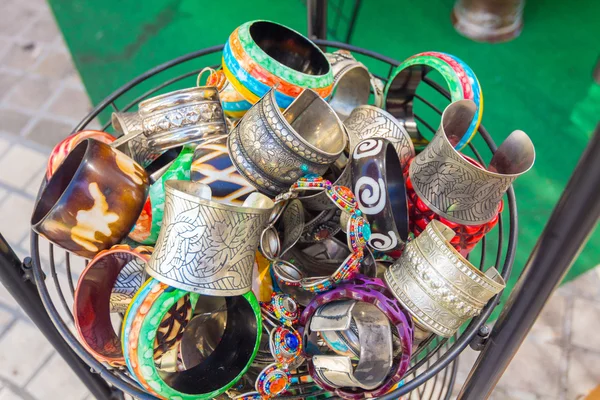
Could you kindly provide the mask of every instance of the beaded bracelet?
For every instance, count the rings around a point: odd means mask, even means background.
[[[303,272],[291,262],[279,259],[280,252],[279,240],[271,241],[272,234],[266,235],[268,229],[270,234],[274,231],[273,227],[280,215],[272,218],[269,226],[261,236],[261,248],[264,254],[272,261],[271,266],[278,279],[287,285],[294,286],[299,286],[310,292],[320,293],[330,289],[336,284],[354,277],[358,272],[364,256],[364,249],[371,234],[370,225],[360,209],[357,201],[351,190],[344,186],[334,185],[329,181],[320,176],[313,174],[308,174],[293,184],[288,192],[281,194],[275,199],[275,203],[286,202],[297,197],[300,191],[324,191],[327,196],[342,212],[342,225],[346,225],[347,241],[348,247],[351,253],[331,276],[305,277]]]

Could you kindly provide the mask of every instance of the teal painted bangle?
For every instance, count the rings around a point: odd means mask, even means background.
[[[316,88],[324,88],[333,84],[333,74],[331,68],[323,75],[312,75],[303,73],[286,66],[277,61],[262,50],[251,36],[250,29],[252,25],[259,22],[263,22],[284,26],[270,21],[251,21],[244,24],[239,27],[239,38],[244,51],[262,67],[269,72],[285,80],[290,83],[303,87]],[[301,36],[301,34],[287,27],[283,27]],[[312,44],[317,49],[316,45]]]
[[[154,245],[157,240],[163,220],[165,197],[165,192],[164,185],[167,180],[190,180],[191,166],[193,159],[193,155],[195,146],[189,145],[184,145],[182,150],[173,163],[157,182],[151,185],[149,191],[149,197],[150,207],[145,207],[133,230],[128,237],[139,243],[147,245]]]
[[[477,110],[466,132],[455,146],[457,150],[464,148],[475,135],[480,125],[483,111],[483,96],[479,82],[471,68],[465,63],[456,57],[445,53],[437,52],[425,52],[410,57],[394,70],[385,88],[384,97],[385,109],[393,115],[403,121],[408,132],[414,135],[418,132],[413,112],[413,102],[416,91],[418,85],[428,72],[434,70],[441,74],[445,81],[450,94],[451,102],[467,99],[475,103]]]
[[[143,379],[152,390],[161,397],[169,399],[190,400],[206,400],[211,399],[223,393],[235,384],[248,370],[258,351],[262,329],[260,306],[254,294],[250,291],[242,296],[227,297],[227,322],[225,331],[217,347],[206,361],[185,371],[170,373],[159,373],[153,358],[153,347],[160,322],[171,307],[188,292],[178,289],[168,287],[159,294],[142,321],[139,335],[136,361]],[[154,285],[162,285],[159,281]]]

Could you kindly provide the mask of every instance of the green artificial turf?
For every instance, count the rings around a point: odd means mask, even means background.
[[[536,147],[537,157],[534,168],[515,182],[515,189],[519,210],[518,249],[510,286],[514,285],[600,116],[600,89],[590,78],[598,53],[600,3],[590,0],[571,2],[562,0],[528,1],[525,10],[525,26],[520,38],[507,43],[497,44],[476,43],[457,34],[449,21],[453,0],[411,1],[407,0],[366,0],[360,12],[351,44],[371,49],[399,60],[422,51],[435,50],[454,54],[469,64],[476,73],[483,89],[485,104],[483,123],[498,145],[514,128],[528,132]],[[237,0],[224,1],[164,0],[131,1],[105,0],[98,2],[75,0],[49,0],[92,101],[96,104],[111,92],[146,70],[180,55],[224,42],[235,27],[251,19],[271,19],[306,33],[306,10],[301,1]],[[121,107],[146,90],[176,75],[220,61],[219,55],[182,65],[151,80],[116,104]],[[599,264],[600,234],[596,231],[566,278],[570,279]],[[485,263],[491,265],[495,258],[494,243],[498,233],[490,233]],[[387,75],[387,67],[379,63],[366,62],[374,72]],[[169,89],[193,85],[195,78],[191,77]],[[422,88],[422,92],[443,106],[444,100]],[[436,128],[440,118],[422,111]],[[473,140],[478,149],[484,147],[480,137]],[[478,260],[480,249],[472,254],[472,260]],[[489,162],[490,152],[484,150],[483,155]]]

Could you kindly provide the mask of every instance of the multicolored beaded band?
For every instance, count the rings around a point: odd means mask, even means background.
[[[279,326],[271,331],[270,338],[270,349],[273,356],[278,364],[284,367],[286,367],[290,365],[302,355],[302,339],[299,333],[291,327]]]
[[[286,201],[297,196],[300,191],[318,191],[325,192],[330,200],[341,210],[346,213],[347,220],[346,227],[348,247],[351,253],[331,276],[305,277],[301,270],[291,262],[277,259],[273,260],[271,266],[275,275],[284,283],[291,286],[300,286],[305,290],[316,293],[320,293],[330,289],[336,284],[353,277],[357,274],[364,256],[364,248],[371,235],[370,224],[358,207],[358,202],[350,189],[344,186],[334,185],[329,181],[316,174],[308,174],[295,182],[287,193],[280,195],[279,201]],[[272,225],[277,221],[273,220]]]
[[[282,393],[290,386],[291,380],[291,375],[289,371],[281,368],[276,364],[271,364],[261,371],[256,381],[255,387],[258,393],[262,396],[268,398],[274,397]]]
[[[413,120],[413,100],[417,85],[429,71],[435,70],[441,74],[448,86],[452,102],[465,99],[472,100],[477,105],[477,110],[471,122],[467,132],[455,146],[458,151],[464,148],[476,134],[481,121],[484,103],[480,85],[472,69],[465,63],[456,57],[445,53],[437,52],[425,52],[414,55],[403,62],[393,73],[385,89],[384,102],[387,111],[395,116],[410,122],[404,126],[410,131],[416,132],[417,128]]]
[[[273,313],[279,320],[283,324],[291,327],[295,322],[296,324],[299,314],[298,307],[294,299],[290,296],[286,294],[280,293],[273,293],[271,302],[273,309]]]

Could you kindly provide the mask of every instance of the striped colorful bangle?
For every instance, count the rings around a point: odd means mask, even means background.
[[[256,103],[271,87],[276,87],[277,92],[276,96],[279,107],[285,108],[301,93],[304,88],[310,88],[324,98],[328,98],[333,90],[333,74],[329,62],[321,50],[308,39],[294,30],[270,21],[251,21],[240,26],[231,35],[223,51],[223,70],[229,82],[245,99],[252,104]],[[302,57],[291,57],[287,60],[277,59],[268,54],[279,49],[285,49],[287,54],[300,55]],[[264,32],[278,32],[272,36],[278,39],[274,42],[270,40],[268,45],[263,43]],[[299,59],[303,59],[303,64],[297,64]]]
[[[404,120],[406,129],[412,134],[419,134],[418,129],[414,120],[413,103],[417,87],[426,74],[433,70],[441,74],[447,84],[452,102],[464,99],[473,100],[478,108],[472,120],[467,132],[454,147],[459,150],[465,147],[474,136],[478,129],[481,121],[483,110],[483,96],[479,82],[471,68],[461,60],[454,56],[439,52],[425,52],[414,55],[406,60],[393,72],[385,89],[384,98],[384,103],[386,110],[399,119]]]

